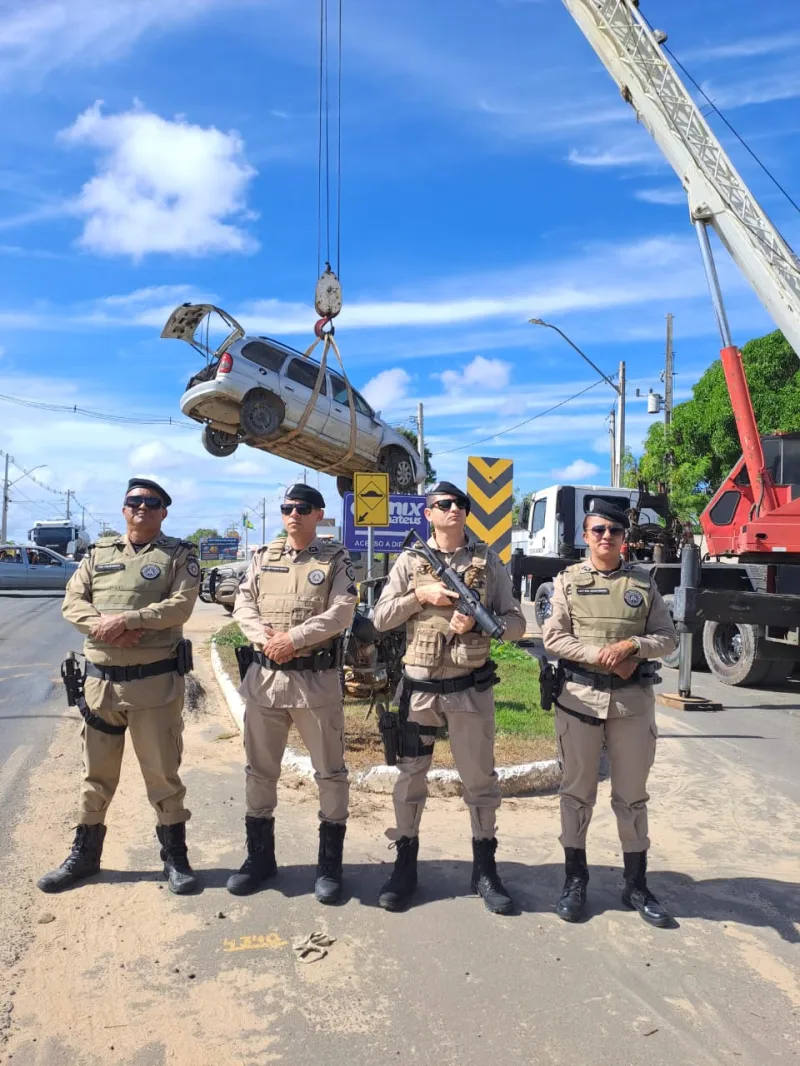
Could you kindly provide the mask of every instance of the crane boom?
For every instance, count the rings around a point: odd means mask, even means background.
[[[679,177],[687,193],[692,220],[710,224],[796,353],[800,356],[800,262],[743,181],[660,46],[659,40],[638,11],[638,0],[562,0],[615,82]]]

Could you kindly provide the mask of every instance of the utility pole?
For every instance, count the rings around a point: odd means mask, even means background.
[[[71,516],[70,507],[70,498],[72,494],[72,490],[67,489],[66,492],[66,520],[69,521]]]
[[[3,487],[2,504],[2,519],[0,523],[0,543],[5,543],[7,536],[8,513],[9,495],[9,456],[6,452],[5,459]]]
[[[266,521],[266,497],[263,497],[261,502],[262,504],[261,514],[262,526],[262,536],[261,540],[262,546],[266,543],[265,527]]]
[[[625,428],[626,372],[626,365],[623,360],[619,365],[617,436],[617,474],[616,487],[622,487],[624,476],[625,448]]]
[[[616,413],[613,407],[609,414],[610,459],[610,471],[611,475],[610,480],[612,486],[617,488],[617,482],[616,477],[617,473],[616,456],[616,431],[615,427],[616,417]]]
[[[417,417],[418,452],[421,459],[423,475],[421,479],[418,483],[418,494],[423,495],[427,479],[425,457],[424,428],[424,422],[423,403],[419,401]]]
[[[81,511],[81,530],[85,529],[85,507],[82,506]]]
[[[664,422],[667,427],[671,424],[673,405],[673,387],[674,367],[673,344],[673,315],[669,312],[666,316],[667,328],[666,340],[664,409]]]

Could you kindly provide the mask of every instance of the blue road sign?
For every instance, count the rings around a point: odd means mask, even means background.
[[[429,525],[424,515],[426,498],[421,496],[398,494],[390,494],[389,500],[390,522],[388,527],[374,527],[374,551],[379,552],[397,553],[401,550],[402,542],[410,530],[414,529],[426,540],[429,535]],[[356,527],[353,504],[354,498],[353,493],[347,493],[343,500],[343,541],[346,548],[353,551],[367,551],[367,527]]]
[[[226,538],[220,537],[216,538],[200,538],[200,558],[204,561],[221,560],[236,561],[239,545],[239,539],[234,537]]]

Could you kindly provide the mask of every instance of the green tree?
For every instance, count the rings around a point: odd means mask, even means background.
[[[638,468],[641,477],[653,487],[661,480],[667,483],[674,509],[682,519],[694,521],[742,454],[721,361],[715,360],[694,387],[692,399],[674,407],[672,425],[667,430],[663,423],[655,423],[650,427]],[[800,431],[800,367],[797,356],[779,330],[744,344],[742,355],[759,430],[763,434],[779,431]]]
[[[219,537],[219,533],[216,529],[200,528],[186,538],[190,542],[198,546],[201,539],[211,537]]]
[[[435,483],[437,479],[436,472],[432,465],[432,454],[426,443],[424,450],[426,474],[426,485],[431,485]],[[403,428],[398,431],[414,446],[415,450],[418,450],[418,436],[417,432],[409,428]]]

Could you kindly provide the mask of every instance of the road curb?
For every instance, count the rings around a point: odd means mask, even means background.
[[[560,783],[561,773],[557,759],[553,759],[496,768],[502,796],[508,796],[553,791]],[[398,776],[398,768],[382,765],[359,771],[350,771],[350,787],[371,793],[391,793]],[[239,730],[243,732],[244,704],[234,683],[224,667],[218,652],[215,639],[211,639],[211,660],[213,671],[223,693],[231,715]],[[442,797],[463,796],[463,786],[456,770],[442,768],[429,771],[427,778],[430,795]],[[287,747],[282,762],[284,768],[303,778],[313,779],[314,771],[309,757]]]

